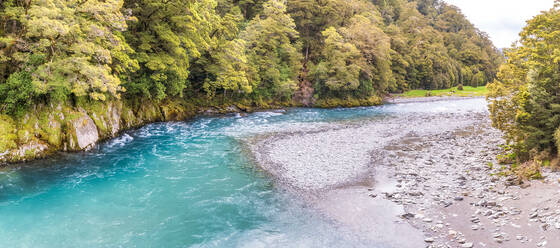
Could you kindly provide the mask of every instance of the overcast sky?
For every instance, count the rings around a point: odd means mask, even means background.
[[[462,11],[473,24],[481,30],[488,33],[497,48],[509,47],[514,41],[518,40],[518,34],[525,25],[525,21],[540,13],[540,11],[552,8],[554,0],[443,0],[449,3],[459,7]]]

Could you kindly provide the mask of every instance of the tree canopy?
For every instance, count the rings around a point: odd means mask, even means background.
[[[92,101],[138,97],[158,101],[173,97],[250,99],[256,101],[289,101],[302,89],[301,84],[310,81],[315,92],[313,99],[344,98],[365,98],[418,88],[437,89],[458,85],[481,85],[494,79],[502,56],[485,34],[474,27],[457,8],[438,0],[184,0],[167,1],[145,0],[6,0],[0,4],[0,111],[8,114],[23,111],[34,104],[85,99]]]
[[[523,161],[533,158],[542,154],[556,155],[560,146],[560,98],[560,48],[560,1],[556,0],[554,8],[544,12],[528,21],[526,26],[521,33],[519,42],[511,48],[504,50],[508,61],[500,67],[497,79],[489,85],[490,91],[489,97],[491,101],[490,109],[494,126],[504,131],[516,158]]]

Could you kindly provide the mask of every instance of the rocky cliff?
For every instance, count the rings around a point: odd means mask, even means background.
[[[153,122],[183,120],[190,118],[203,109],[194,107],[194,105],[181,100],[156,103],[149,101],[143,101],[135,103],[123,101],[115,101],[80,104],[70,107],[66,104],[52,105],[38,105],[21,117],[14,117],[0,114],[0,162],[15,162],[26,161],[47,156],[58,151],[83,151],[93,148],[98,141],[115,137],[121,131]],[[221,109],[215,109],[215,112],[226,111]]]

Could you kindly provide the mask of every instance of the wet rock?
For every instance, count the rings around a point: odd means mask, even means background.
[[[406,213],[400,216],[404,219],[411,219],[415,217],[415,214],[411,213]]]

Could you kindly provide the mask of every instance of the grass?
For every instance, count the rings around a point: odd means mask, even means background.
[[[404,97],[423,97],[428,96],[428,91],[431,96],[453,96],[466,97],[485,96],[487,92],[486,86],[474,87],[468,86],[464,86],[462,90],[457,90],[457,87],[447,89],[437,90],[413,90],[406,92],[402,94],[398,94],[397,96]]]

